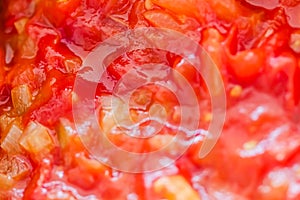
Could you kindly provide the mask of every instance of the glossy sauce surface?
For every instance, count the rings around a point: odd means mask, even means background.
[[[300,98],[300,2],[296,0],[267,1],[259,0],[84,0],[13,0],[0,1],[1,19],[0,54],[0,199],[102,199],[150,199],[210,199],[236,199],[279,200],[284,199],[295,200],[300,198],[300,132],[299,128],[300,112],[299,102]],[[154,172],[135,174],[127,173],[110,168],[95,160],[85,148],[80,139],[74,125],[72,113],[72,99],[76,98],[73,88],[76,75],[80,70],[84,57],[105,39],[127,30],[134,29],[140,27],[154,27],[171,29],[182,33],[194,40],[206,50],[221,72],[226,92],[227,105],[226,120],[221,136],[213,150],[205,158],[199,159],[198,153],[203,141],[199,136],[184,155],[170,166]],[[149,152],[157,150],[175,134],[173,129],[164,126],[155,137],[142,141],[136,138],[129,137],[131,130],[115,129],[117,132],[110,132],[111,128],[117,126],[111,117],[112,109],[106,106],[105,102],[115,98],[112,94],[112,89],[127,71],[148,63],[164,64],[183,75],[195,92],[201,112],[198,129],[206,129],[211,119],[211,106],[209,93],[200,75],[191,64],[179,56],[162,50],[152,49],[142,49],[125,53],[110,64],[98,85],[95,96],[95,100],[99,114],[99,124],[112,142],[123,149],[133,152]],[[148,85],[137,89],[130,99],[130,116],[134,123],[148,117],[150,112],[158,113],[159,118],[165,119],[176,127],[180,121],[180,103],[174,94],[167,89],[156,85]],[[166,112],[160,112],[156,104],[163,106]],[[145,123],[140,125],[141,131],[147,131]],[[123,118],[126,113],[121,109],[117,111]]]

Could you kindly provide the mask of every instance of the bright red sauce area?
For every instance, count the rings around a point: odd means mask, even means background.
[[[299,0],[266,1],[258,0],[71,0],[5,0],[0,2],[0,138],[0,199],[56,199],[126,199],[130,200],[141,199],[217,199],[295,200],[300,198],[300,132],[299,128],[300,112],[300,28],[299,23],[300,4]],[[226,90],[227,108],[226,120],[220,139],[210,154],[200,160],[198,153],[203,141],[197,139],[184,155],[173,164],[163,169],[154,172],[135,174],[118,171],[104,165],[93,158],[83,145],[74,126],[72,114],[72,99],[76,98],[73,87],[76,76],[81,67],[84,56],[107,38],[127,30],[140,27],[154,27],[171,29],[185,34],[198,43],[207,51],[221,72]],[[117,134],[111,134],[109,130],[115,125],[112,121],[110,108],[105,108],[105,98],[112,99],[111,88],[130,69],[149,63],[164,64],[183,75],[196,93],[201,111],[199,126],[206,129],[211,119],[210,97],[203,81],[192,65],[178,55],[159,50],[144,49],[129,52],[119,57],[108,66],[105,81],[99,83],[95,96],[96,105],[99,106],[99,123],[114,144],[132,152],[150,152],[158,149],[174,135],[171,129],[163,128],[157,136],[144,141],[130,137],[120,130]],[[158,115],[177,125],[180,118],[180,106],[174,94],[165,88],[153,85],[148,85],[137,90],[131,98],[131,119],[136,122],[149,116],[150,110],[156,112],[154,104],[161,104],[166,110]],[[141,128],[147,126],[146,122]]]

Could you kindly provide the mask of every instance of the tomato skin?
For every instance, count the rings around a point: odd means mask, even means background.
[[[78,168],[72,168],[74,169],[70,169],[67,173],[68,179],[69,182],[78,186],[83,189],[88,190],[92,188],[95,184],[95,178],[89,173],[82,170]]]
[[[34,65],[31,60],[26,60],[28,61],[24,61],[22,65],[18,64],[14,65],[11,70],[7,74],[5,82],[10,83],[12,87],[15,87],[19,85],[26,84],[28,85],[31,91],[34,91],[41,87],[43,80],[44,82],[45,73],[43,69],[34,67]]]
[[[259,49],[250,49],[252,50],[247,50],[240,52],[239,52],[235,55],[229,55],[228,61],[230,70],[231,70],[238,80],[244,81],[248,81],[255,77],[262,71],[265,64],[265,54],[263,50]]]
[[[174,69],[179,73],[187,80],[192,84],[196,82],[196,81],[200,79],[199,74],[199,73],[195,68],[194,66],[193,66],[185,60],[181,58],[177,58],[174,63],[173,65]]]
[[[99,18],[98,13],[96,13],[92,10],[88,9],[81,12],[79,9],[79,11],[75,13],[76,17],[77,18],[72,18],[68,20],[68,24],[66,24],[63,28],[62,34],[70,41],[74,43],[75,45],[82,46],[84,50],[91,50],[95,47],[98,42],[100,42],[103,36],[103,31],[102,33],[101,28],[102,27],[96,26],[96,24],[100,25],[102,23]],[[82,18],[90,18],[93,20],[88,21],[80,20],[80,16]]]
[[[239,13],[239,12],[236,5],[236,1],[232,0],[204,0],[207,1],[213,10],[215,10],[216,14],[219,18],[227,20],[231,20],[236,17]]]
[[[49,35],[40,38],[38,43],[39,49],[37,53],[37,57],[39,58],[38,62],[40,62],[47,72],[53,70],[51,69],[55,69],[67,74],[73,73],[77,72],[80,67],[82,63],[82,60],[77,56],[69,49],[65,45],[60,42],[60,40],[59,36],[55,35]]]
[[[62,92],[53,96],[49,101],[44,104],[39,108],[35,110],[29,115],[31,120],[36,120],[42,124],[47,126],[52,127],[58,122],[59,118],[65,115],[71,111],[71,104],[72,98],[71,93],[67,91],[66,93]],[[27,119],[25,119],[24,123],[26,124],[27,123]]]
[[[0,20],[4,22],[3,30],[0,30],[0,46],[10,45],[13,50],[12,60],[9,64],[5,63],[5,52],[0,49],[0,124],[3,118],[2,114],[10,116],[11,89],[26,83],[33,95],[31,105],[25,113],[18,116],[25,127],[29,121],[33,120],[46,126],[54,140],[55,146],[53,151],[41,158],[40,163],[31,155],[27,155],[34,162],[34,170],[31,174],[32,179],[25,190],[23,199],[34,200],[46,199],[50,200],[65,199],[134,199],[157,200],[165,197],[185,199],[177,194],[183,191],[164,191],[160,195],[153,186],[157,179],[171,177],[182,177],[169,180],[182,180],[192,191],[194,199],[231,199],[236,200],[299,199],[299,179],[300,138],[299,134],[300,66],[297,36],[294,41],[295,49],[290,46],[290,34],[296,29],[298,22],[295,13],[299,7],[299,0],[285,0],[268,2],[263,0],[146,0],[142,1],[134,0],[46,0],[42,1],[30,0],[4,0]],[[103,119],[102,106],[100,98],[113,97],[112,91],[128,71],[137,69],[145,64],[161,65],[170,67],[171,82],[181,81],[180,74],[194,90],[200,106],[204,113],[200,118],[199,129],[191,147],[180,159],[176,160],[167,167],[154,172],[135,174],[127,173],[113,169],[95,160],[83,144],[75,128],[72,119],[73,90],[74,81],[86,54],[106,39],[114,35],[138,27],[151,27],[166,28],[183,33],[203,47],[221,72],[228,100],[226,122],[217,144],[207,157],[200,159],[198,155],[205,135],[201,130],[206,130],[212,117],[211,100],[203,81],[195,68],[180,56],[156,49],[141,49],[123,54],[108,66],[96,90],[95,99],[100,115],[99,120],[101,125],[106,126],[114,125],[111,115]],[[182,114],[179,99],[166,88],[153,84],[138,89],[132,94],[130,116],[124,116],[124,112],[121,108],[118,113],[122,118],[131,117],[133,124],[149,116],[150,111],[160,118],[164,118],[175,127],[181,125]],[[131,152],[148,152],[158,150],[173,138],[176,133],[165,128],[152,138],[145,140],[131,137],[128,131],[120,130],[107,137],[117,146]],[[15,23],[21,18],[25,19],[24,30],[20,32]],[[83,85],[83,93],[94,83],[86,81]],[[139,131],[145,131],[149,127],[139,126]],[[61,124],[62,119],[69,119],[69,123]],[[5,133],[0,131],[0,144]],[[117,158],[120,162],[127,162],[126,158]],[[152,106],[159,103],[164,109]],[[22,196],[21,191],[11,191]],[[163,189],[169,188],[163,184]],[[130,77],[133,84],[135,79]]]
[[[47,78],[35,99],[32,104],[29,108],[24,117],[24,124],[28,123],[30,119],[33,120],[37,120],[44,125],[52,126],[56,124],[59,118],[66,113],[71,110],[72,96],[71,89],[73,85],[75,76],[71,75],[67,75],[57,70],[53,70],[49,72],[49,73]]]
[[[136,66],[141,67],[145,64],[157,63],[166,64],[168,63],[167,59],[167,55],[166,52],[155,49],[140,49],[142,50],[138,50],[126,53],[126,54],[121,56],[118,58],[108,66],[107,67],[107,74],[114,80],[120,80],[127,72],[128,71],[134,69]]]
[[[158,11],[152,10],[151,10],[143,13],[144,17],[154,26],[161,28],[166,28],[176,30],[180,30],[180,25],[178,21],[176,21],[176,19],[169,14],[163,11],[157,10]]]
[[[135,3],[134,1],[132,8],[129,13],[129,26],[130,28],[134,28],[137,27],[142,26],[142,27],[147,25],[148,23],[144,17],[143,14],[145,12],[145,8],[144,3],[140,1],[136,1]]]
[[[284,164],[296,155],[300,145],[297,133],[297,129],[294,124],[289,123],[288,117],[276,98],[268,94],[252,91],[251,93],[242,97],[237,103],[227,110],[227,117],[224,129],[220,138],[216,146],[208,156],[203,159],[199,159],[197,153],[201,146],[201,142],[192,147],[198,150],[193,149],[192,153],[194,162],[209,170],[216,170],[218,180],[228,181],[239,188],[238,193],[244,196],[255,195],[251,193],[260,183],[261,179],[267,171],[278,165],[279,163]],[[290,144],[290,148],[287,147],[286,144]],[[260,107],[255,106],[260,104]],[[270,145],[265,145],[267,143]]]
[[[250,83],[257,78],[260,73],[264,70],[266,62],[267,54],[265,50],[266,49],[258,48],[241,49],[239,46],[239,40],[238,42],[239,32],[238,28],[235,24],[230,30],[226,39],[223,44],[224,44],[226,48],[224,53],[226,57],[225,62],[227,66],[227,71],[235,77],[239,82],[244,83]]]
[[[80,0],[73,0],[71,1],[45,1],[42,3],[44,12],[49,20],[56,26],[58,27],[62,26],[65,22],[66,18],[71,15],[71,14],[79,5],[80,7]],[[55,15],[51,14],[54,11],[52,10],[56,10],[57,13],[60,13]]]
[[[203,23],[206,21],[206,15],[201,15],[198,13],[204,13],[209,14],[210,10],[211,9],[206,1],[200,0],[152,0],[153,4],[155,4],[159,6],[169,10],[174,13],[180,15],[184,15],[192,17]]]

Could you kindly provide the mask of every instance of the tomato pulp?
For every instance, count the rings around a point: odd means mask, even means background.
[[[0,3],[0,199],[104,199],[166,199],[175,200],[222,199],[295,200],[300,198],[300,113],[300,23],[300,0],[285,0],[268,2],[261,0],[71,0],[5,0]],[[74,91],[74,85],[82,68],[84,58],[105,40],[124,32],[142,27],[153,27],[171,30],[185,35],[205,49],[220,71],[226,91],[226,119],[221,136],[212,151],[205,158],[199,158],[198,153],[203,143],[201,134],[197,135],[185,153],[167,167],[150,172],[130,173],[119,170],[98,161],[83,144],[75,125],[72,113],[80,95]],[[110,61],[96,88],[93,98],[99,126],[110,141],[117,147],[129,152],[146,153],[156,151],[171,141],[180,126],[183,113],[180,100],[171,89],[158,84],[148,84],[135,88],[128,101],[129,110],[112,91],[131,70],[142,73],[152,68],[141,68],[149,64],[162,67],[155,78],[165,75],[178,82],[184,81],[194,92],[197,102],[197,109],[201,110],[197,129],[206,130],[212,119],[210,94],[202,76],[188,60],[177,54],[163,50],[146,48],[127,52]],[[95,83],[82,80],[87,89]],[[115,112],[124,126],[120,127],[116,122]],[[152,137],[146,138],[133,137],[137,133]],[[134,129],[124,125],[130,121]],[[122,156],[115,159],[127,162]],[[134,76],[130,83],[138,82]],[[91,122],[89,116],[84,123]],[[151,136],[153,129],[157,134]],[[112,107],[108,102],[115,102]],[[154,115],[155,120],[149,120]]]

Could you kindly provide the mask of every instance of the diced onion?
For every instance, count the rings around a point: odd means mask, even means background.
[[[295,52],[298,53],[300,53],[300,31],[299,31],[292,33],[290,37],[290,44],[289,44],[291,49]]]
[[[239,85],[235,85],[230,91],[230,96],[233,97],[240,97],[242,93],[243,90],[241,86]]]
[[[5,63],[8,64],[11,62],[14,56],[14,51],[10,44],[6,44],[5,49]]]
[[[179,175],[174,176],[164,177],[163,177],[154,182],[154,191],[160,194],[165,198],[169,200],[181,200],[185,199],[192,200],[199,200],[201,199],[197,193],[190,185],[186,180],[185,178]]]
[[[152,10],[154,6],[154,5],[151,0],[145,0],[145,8],[148,10]]]
[[[1,132],[5,132],[5,131],[9,126],[10,124],[15,118],[7,116],[8,115],[4,114],[0,116],[0,130]]]
[[[47,153],[51,151],[54,147],[54,143],[46,127],[36,122],[30,122],[24,131],[24,132],[20,140],[20,145],[27,151],[35,155],[42,155]]]
[[[18,140],[22,134],[22,130],[18,126],[17,124],[12,124],[1,144],[1,148],[5,151],[10,154],[16,154],[20,152],[21,151],[19,145]]]
[[[28,20],[28,18],[22,18],[20,19],[15,22],[14,21],[14,25],[18,33],[19,34],[23,33],[27,22]]]
[[[79,167],[84,170],[94,173],[99,174],[97,173],[105,172],[103,171],[108,170],[108,167],[107,167],[97,160],[90,158],[85,157],[84,155],[79,155],[81,156],[76,157],[76,161]]]
[[[22,58],[26,59],[30,59],[35,58],[38,50],[38,48],[35,40],[34,40],[30,37],[28,37],[23,43],[21,48],[21,52]]]
[[[29,89],[28,85],[19,85],[11,90],[12,102],[15,109],[17,113],[17,114],[21,114],[25,112],[28,107],[30,106],[31,102],[31,97],[32,99],[31,93]]]
[[[65,118],[61,118],[58,127],[57,131],[58,133],[58,139],[61,147],[64,148],[70,143],[70,138],[73,134],[74,136],[75,131],[73,126],[69,120]]]
[[[111,97],[106,97],[101,99],[102,108],[100,112],[100,125],[104,133],[109,133],[112,129],[118,125],[123,126],[121,125],[126,125],[130,124],[129,113],[121,99],[113,96]]]
[[[149,109],[149,114],[151,117],[155,117],[160,119],[161,121],[165,121],[167,118],[167,112],[165,108],[166,107],[161,106],[163,105],[157,104],[153,104]]]
[[[149,139],[149,142],[151,149],[156,150],[157,150],[161,149],[165,147],[171,142],[175,139],[174,138],[172,135],[167,134],[161,135],[162,134],[158,134],[154,136]]]
[[[113,112],[108,111],[106,110],[102,110],[101,113],[101,118],[102,116],[100,123],[100,125],[102,129],[104,132],[105,133],[109,133],[112,129],[112,128],[116,126],[114,118]]]

